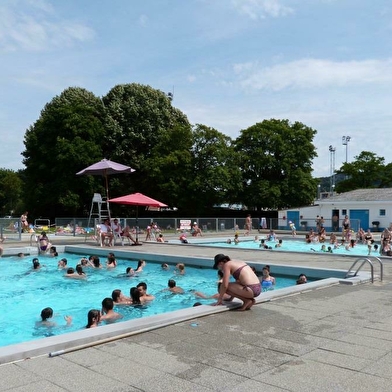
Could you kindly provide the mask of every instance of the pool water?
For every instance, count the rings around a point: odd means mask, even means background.
[[[323,244],[327,248],[331,246],[333,254],[356,256],[368,256],[368,248],[366,244],[357,244],[352,248],[346,250],[344,246],[334,249],[334,246],[326,242],[324,244],[320,243],[306,243],[304,239],[290,239],[282,238],[282,247],[274,247],[279,242],[265,240],[265,245],[273,248],[268,251],[304,252],[311,253],[327,253],[320,250]],[[217,247],[256,250],[264,251],[266,249],[260,248],[260,239],[256,241],[252,239],[246,240],[242,240],[237,244],[233,243],[229,244],[225,241],[219,240],[208,242],[204,241],[196,245],[202,246]],[[371,253],[372,256],[380,257],[379,250],[375,251],[373,246]],[[380,249],[380,245],[378,243],[378,249]]]
[[[157,297],[147,305],[141,307],[125,306],[116,306],[114,310],[124,315],[123,321],[169,312],[190,307],[196,302],[207,304],[215,303],[214,299],[202,299],[195,296],[194,289],[210,296],[217,293],[217,270],[186,266],[186,275],[176,275],[172,264],[169,271],[163,271],[159,263],[147,263],[142,273],[134,277],[125,277],[125,270],[129,265],[135,269],[138,261],[119,259],[117,269],[101,269],[85,268],[87,280],[77,280],[64,278],[65,270],[58,270],[57,263],[63,257],[67,258],[69,267],[75,267],[82,256],[64,253],[56,258],[40,257],[41,270],[32,271],[32,257],[18,258],[2,258],[2,273],[0,277],[0,298],[3,304],[2,321],[0,325],[0,347],[21,342],[83,329],[87,322],[87,314],[90,309],[101,309],[101,302],[106,297],[110,297],[113,289],[121,289],[124,294],[129,296],[130,288],[142,281],[147,283],[149,293]],[[46,307],[52,307],[55,316],[49,321],[53,321],[58,325],[52,328],[36,326],[36,322],[40,321],[41,310]],[[177,285],[186,290],[184,294],[174,294],[162,290],[166,288],[168,279],[176,279]],[[276,289],[295,285],[295,277],[284,277],[277,279]],[[64,315],[70,315],[74,318],[70,327],[66,326]],[[101,264],[105,263],[105,258],[101,257]]]

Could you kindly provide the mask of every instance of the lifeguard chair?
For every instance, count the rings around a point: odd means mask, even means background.
[[[111,220],[109,203],[106,197],[102,197],[102,195],[98,193],[94,193],[90,210],[89,218],[88,223],[88,227],[92,227],[90,225],[93,220],[94,224],[97,219],[100,224],[104,219],[108,219]]]

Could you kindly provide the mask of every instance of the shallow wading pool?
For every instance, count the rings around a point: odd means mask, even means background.
[[[263,252],[283,252],[306,253],[316,253],[321,255],[325,254],[329,255],[334,254],[341,256],[367,256],[369,252],[367,245],[360,243],[355,245],[354,248],[347,248],[344,246],[340,246],[336,248],[328,242],[322,243],[306,243],[304,239],[288,237],[277,237],[282,240],[280,247],[278,241],[269,241],[265,240],[263,245],[267,246],[271,249],[263,249],[260,245],[260,241],[264,237],[259,235],[257,240],[252,237],[241,237],[239,244],[234,244],[233,237],[212,239],[204,239],[200,237],[192,237],[188,239],[189,244],[194,245],[212,247],[224,248],[226,253],[230,251],[230,250],[241,249],[253,250]],[[371,256],[380,257],[379,248],[380,250],[380,244],[375,242],[371,250]],[[333,251],[329,253],[321,249],[324,244],[326,249],[330,246]],[[177,240],[171,240],[170,243],[181,243]],[[227,243],[228,238],[233,241],[231,243]],[[378,248],[377,249],[373,248],[375,244]]]

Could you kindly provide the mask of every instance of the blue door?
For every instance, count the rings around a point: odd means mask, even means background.
[[[369,210],[350,210],[349,213],[349,217],[351,225],[351,227],[354,231],[358,231],[360,227],[366,231],[369,227]]]
[[[298,230],[300,229],[300,221],[299,223],[300,218],[299,211],[287,211],[287,227],[283,228],[284,229],[289,229],[289,221],[293,222]]]

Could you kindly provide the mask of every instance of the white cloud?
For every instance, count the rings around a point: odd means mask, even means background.
[[[195,82],[196,80],[196,76],[194,75],[188,75],[187,78],[187,80],[191,83]]]
[[[0,50],[7,51],[16,51],[20,50],[33,51],[42,51],[53,48],[60,48],[72,46],[76,42],[83,42],[93,39],[94,35],[94,31],[89,27],[77,22],[70,20],[63,20],[54,14],[52,7],[47,2],[43,1],[34,2],[28,1],[25,5],[27,9],[16,2],[13,5],[0,7]]]
[[[319,59],[303,59],[268,67],[264,67],[257,63],[252,63],[234,64],[233,69],[238,76],[243,87],[259,90],[272,90],[277,91],[289,88],[313,88],[318,87],[356,85],[368,83],[388,83],[392,82],[392,59],[382,60],[342,61],[342,62]]]
[[[249,17],[254,20],[263,19],[268,16],[273,17],[282,17],[294,13],[294,10],[290,7],[283,5],[277,0],[232,0],[233,5],[240,13],[245,15]]]

